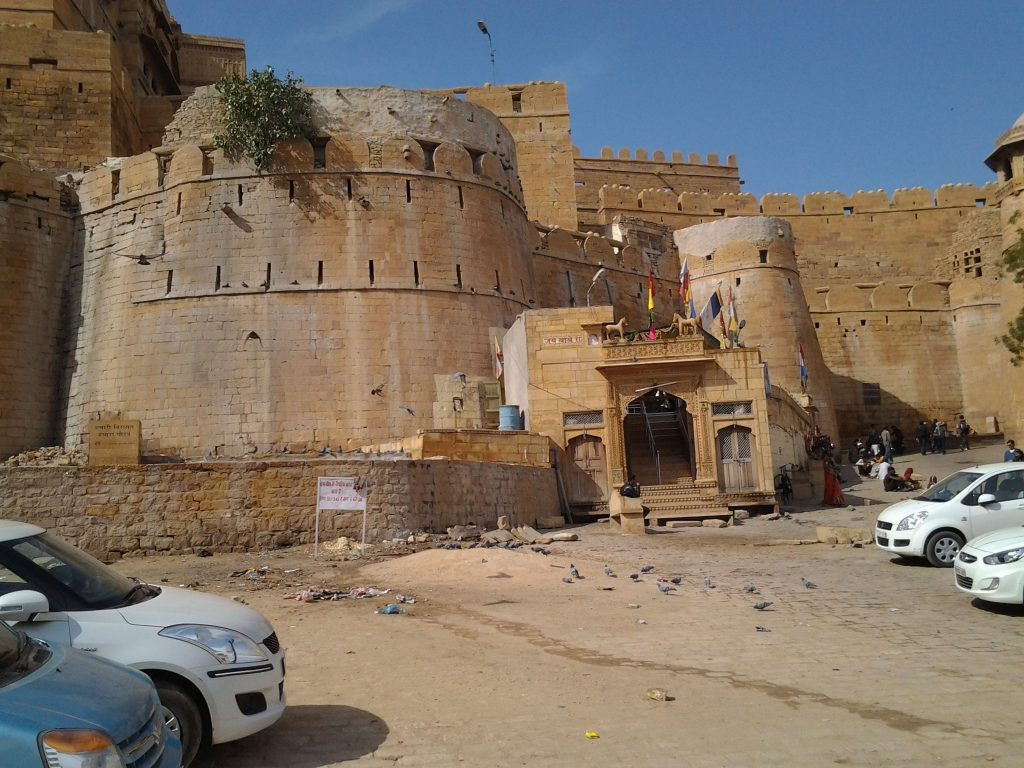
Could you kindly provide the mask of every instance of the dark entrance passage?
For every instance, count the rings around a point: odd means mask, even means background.
[[[630,403],[623,425],[623,434],[628,474],[634,474],[641,486],[690,484],[694,477],[692,416],[687,412],[685,401],[655,388]]]

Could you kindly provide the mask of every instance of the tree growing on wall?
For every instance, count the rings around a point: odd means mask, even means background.
[[[244,156],[250,159],[259,171],[265,170],[273,155],[275,145],[280,141],[311,135],[313,131],[312,113],[314,97],[302,87],[302,80],[289,73],[284,80],[277,77],[271,66],[262,71],[254,69],[244,78],[237,75],[228,76],[217,83],[216,87],[225,108],[224,131],[215,138],[216,145],[232,157]]]
[[[1024,361],[1024,307],[1008,326],[1007,333],[1000,337],[1000,341],[1009,351],[1011,355],[1011,361],[1014,366],[1020,366]],[[1024,229],[1018,228],[1018,240],[1003,252],[1003,270],[1012,275],[1015,283],[1024,283]],[[1011,219],[1011,224],[1015,224],[1020,214],[1015,214]]]

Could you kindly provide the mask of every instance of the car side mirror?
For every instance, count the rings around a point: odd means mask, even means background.
[[[33,590],[19,590],[0,596],[0,619],[8,621],[26,621],[38,613],[45,613],[49,611],[48,599],[40,592]]]
[[[978,504],[982,506],[995,502],[996,498],[994,494],[986,493],[979,496],[978,500]]]

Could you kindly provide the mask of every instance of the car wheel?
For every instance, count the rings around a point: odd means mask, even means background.
[[[155,684],[163,710],[165,721],[169,729],[179,737],[182,745],[182,767],[188,766],[196,756],[202,740],[202,717],[199,709],[192,697],[184,689],[172,682],[157,680]]]
[[[945,530],[937,532],[928,539],[925,548],[925,554],[930,564],[935,567],[952,567],[964,542],[964,538],[958,532]]]

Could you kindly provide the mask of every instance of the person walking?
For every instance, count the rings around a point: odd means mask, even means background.
[[[883,450],[883,454],[885,461],[891,464],[893,461],[893,446],[891,433],[888,427],[883,426],[883,427],[880,433],[880,437]]]
[[[970,427],[963,414],[958,416],[958,422],[956,428],[956,432],[960,439],[960,449],[962,452],[970,449],[969,442]]]
[[[926,421],[921,421],[921,422],[916,429],[915,436],[918,446],[919,451],[921,455],[927,455],[928,451],[928,446],[930,437],[930,433],[928,425]]]
[[[1008,440],[1006,443],[1007,450],[1004,452],[1003,459],[1004,462],[1010,462],[1014,461],[1015,443],[1013,440]]]

